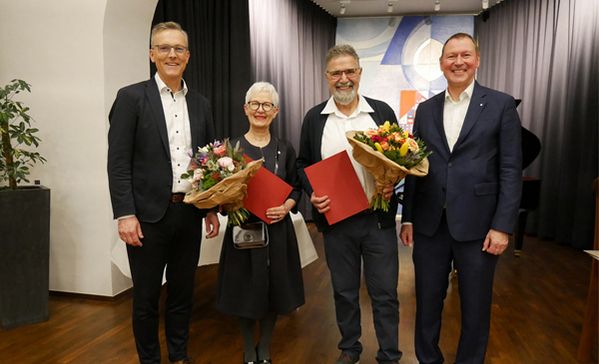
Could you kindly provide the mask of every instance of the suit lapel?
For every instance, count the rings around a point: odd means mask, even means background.
[[[469,133],[479,118],[480,114],[486,105],[486,93],[479,84],[475,82],[471,101],[468,108],[463,125],[461,129],[460,133],[453,150],[455,151],[459,146],[467,137]]]
[[[448,145],[443,123],[443,114],[444,108],[445,92],[443,92],[435,96],[433,106],[433,121],[436,127],[442,142],[444,154],[447,156],[450,154],[449,146]]]
[[[197,122],[200,120],[199,115],[199,103],[194,97],[193,93],[188,91],[186,96],[186,100],[190,125],[191,141],[192,149],[195,151],[196,146],[198,146],[198,139],[197,141],[199,123]]]
[[[153,77],[148,83],[146,90],[146,96],[152,112],[150,113],[157,125],[164,149],[170,160],[170,149],[168,141],[168,136],[165,117],[161,99],[159,94],[158,87]]]

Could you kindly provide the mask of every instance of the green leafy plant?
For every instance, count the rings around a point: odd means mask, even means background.
[[[15,79],[0,89],[0,182],[8,181],[8,188],[13,189],[17,189],[17,185],[22,181],[29,182],[27,177],[30,173],[30,168],[38,162],[45,163],[46,159],[37,152],[30,150],[34,147],[37,148],[41,139],[35,135],[39,130],[36,128],[31,127],[32,118],[28,115],[29,108],[20,101],[13,100],[16,95],[23,91],[31,92],[30,86],[26,81]]]

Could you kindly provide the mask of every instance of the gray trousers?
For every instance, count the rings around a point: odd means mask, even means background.
[[[375,330],[379,346],[376,360],[380,363],[398,361],[401,356],[398,345],[399,305],[397,295],[398,273],[398,242],[395,228],[379,229],[376,214],[364,212],[337,223],[324,232],[325,253],[333,284],[337,323],[342,337],[338,345],[339,349],[354,356],[359,356],[362,351],[362,346],[359,340],[361,333],[359,297],[362,261],[366,284],[372,303]]]

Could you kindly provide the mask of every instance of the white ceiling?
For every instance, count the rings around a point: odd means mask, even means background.
[[[440,11],[434,12],[435,0],[311,0],[330,14],[336,17],[360,17],[383,16],[412,15],[431,15],[435,14],[444,15],[450,14],[455,15],[476,15],[482,12],[482,0],[438,0],[440,4]],[[504,0],[488,0],[489,8]],[[343,4],[345,8],[345,13],[340,15],[340,10]],[[393,5],[393,12],[388,12],[389,4]]]

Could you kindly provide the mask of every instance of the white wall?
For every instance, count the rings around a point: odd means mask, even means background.
[[[34,167],[31,180],[38,179],[51,190],[50,290],[111,296],[129,287],[131,283],[111,264],[111,249],[118,240],[111,210],[106,174],[107,134],[108,127],[107,113],[119,87],[148,78],[148,41],[151,21],[157,0],[0,0],[0,83],[4,84],[14,78],[21,78],[32,84],[32,94],[22,98],[30,107],[42,140],[39,150],[48,160],[47,164]]]

